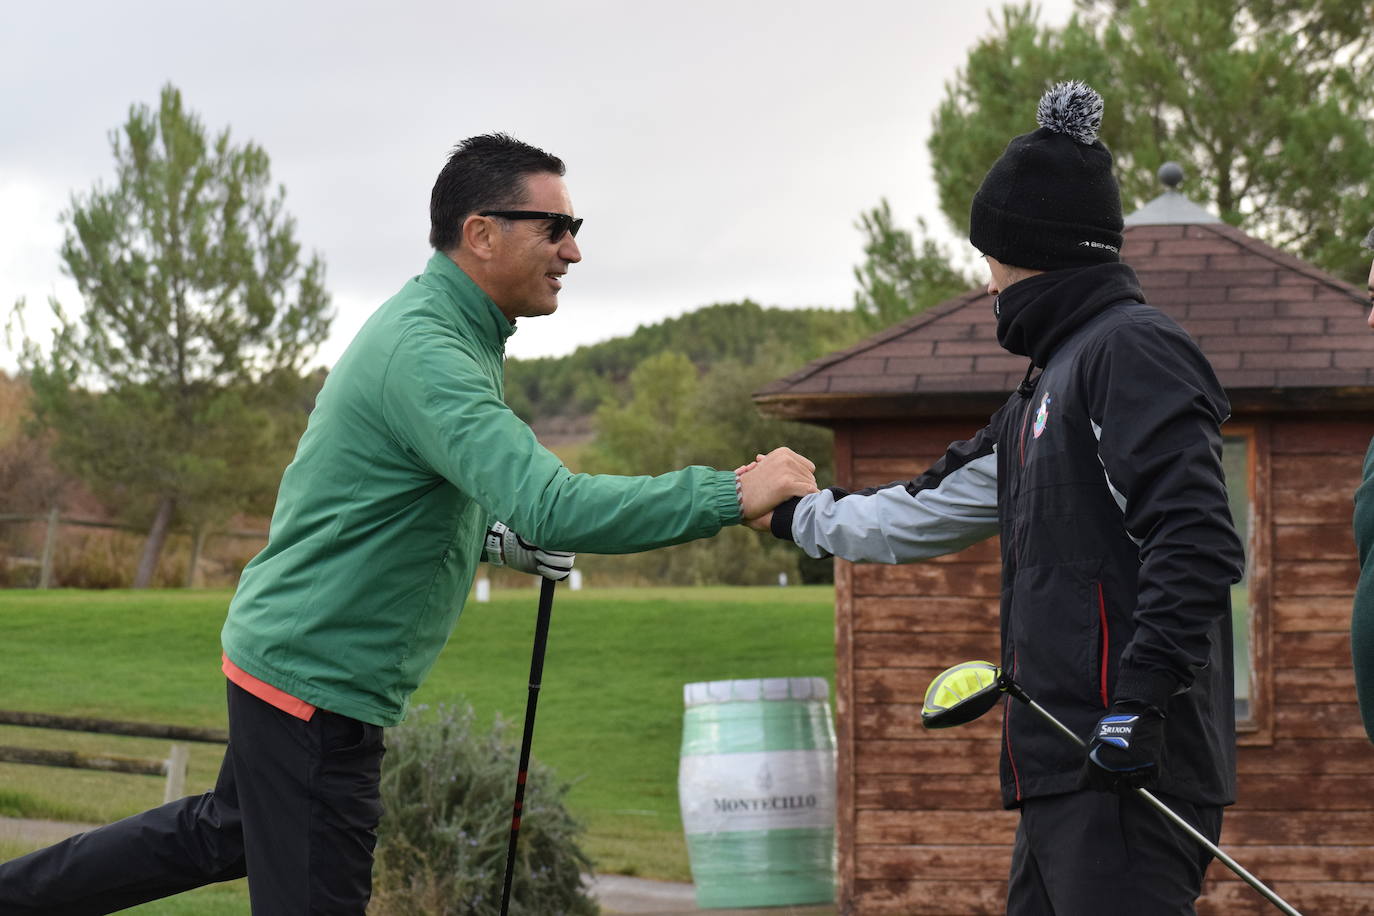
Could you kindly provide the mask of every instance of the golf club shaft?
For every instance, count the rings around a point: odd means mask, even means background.
[[[520,827],[531,749],[534,721],[540,687],[555,584],[553,579],[542,580],[531,662],[527,703],[519,762],[500,912],[502,916],[507,916],[513,880],[518,835]]]
[[[1186,832],[1244,881],[1289,916],[1303,916],[1300,912],[1290,905],[1159,799],[1143,787],[1136,787],[1135,791],[1162,814]],[[1008,678],[1002,689],[1024,703],[1080,747],[1086,748],[1088,744],[1042,706],[1034,701],[1017,685]]]
[[[1162,814],[1194,838],[1243,880],[1289,916],[1301,916],[1301,914],[1200,832],[1153,794],[1143,787],[1136,787],[1135,792],[1151,804]]]

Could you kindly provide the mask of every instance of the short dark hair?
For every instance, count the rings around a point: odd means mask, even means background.
[[[429,240],[432,247],[441,251],[452,251],[460,242],[462,224],[467,216],[482,209],[500,209],[524,203],[527,176],[540,173],[565,174],[565,165],[561,159],[503,133],[494,133],[471,137],[457,144],[437,178],[431,194],[431,228]]]

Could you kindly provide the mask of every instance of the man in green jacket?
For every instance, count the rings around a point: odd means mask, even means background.
[[[1351,640],[1358,698],[1367,734],[1374,742],[1374,439],[1364,461],[1362,482],[1356,491],[1354,499],[1354,533],[1360,569],[1355,595],[1352,619]],[[1371,263],[1368,284],[1371,309],[1367,322],[1374,330],[1374,263]],[[1363,241],[1364,248],[1374,251],[1374,228]]]
[[[815,488],[813,463],[783,447],[733,472],[695,466],[656,477],[592,476],[570,472],[503,403],[503,349],[518,319],[554,313],[564,274],[581,258],[562,160],[504,135],[486,135],[460,143],[438,177],[431,198],[431,257],[426,269],[372,315],[329,375],[279,491],[267,547],[246,566],[222,631],[223,669],[228,679],[229,746],[215,790],[163,806],[0,866],[0,913],[102,914],[246,873],[254,914],[363,914],[369,899],[385,726],[396,725],[454,628],[480,559],[559,579],[569,574],[575,551],[622,553],[648,550],[714,534]]]

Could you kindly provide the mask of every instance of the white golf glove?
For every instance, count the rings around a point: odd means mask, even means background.
[[[487,532],[485,540],[485,550],[488,563],[494,566],[505,566],[522,572],[539,575],[554,581],[560,581],[570,576],[576,553],[544,549],[528,542],[501,522],[494,522]]]

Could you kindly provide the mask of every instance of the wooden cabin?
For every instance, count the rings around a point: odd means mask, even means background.
[[[1234,595],[1237,642],[1238,803],[1227,811],[1221,846],[1302,912],[1336,916],[1374,912],[1374,751],[1360,723],[1350,659],[1349,619],[1357,568],[1351,531],[1352,496],[1374,428],[1374,334],[1366,325],[1364,292],[1228,226],[1172,189],[1127,219],[1123,259],[1137,270],[1148,300],[1183,324],[1208,356],[1230,397],[1234,417],[1224,426],[1226,467],[1234,514],[1248,545],[1248,574]],[[925,687],[942,668],[968,659],[998,660],[999,555],[995,540],[935,561],[899,566],[836,564],[839,903],[842,914],[1001,914],[1017,813],[1001,810],[997,774],[1000,714],[958,729],[924,733],[918,716]],[[1018,384],[1028,363],[997,346],[991,296],[974,290],[810,365],[754,395],[764,412],[832,427],[837,484],[852,489],[915,476],[941,455],[949,441],[970,437]],[[1201,914],[1268,914],[1274,907],[1215,861],[1198,908]]]

